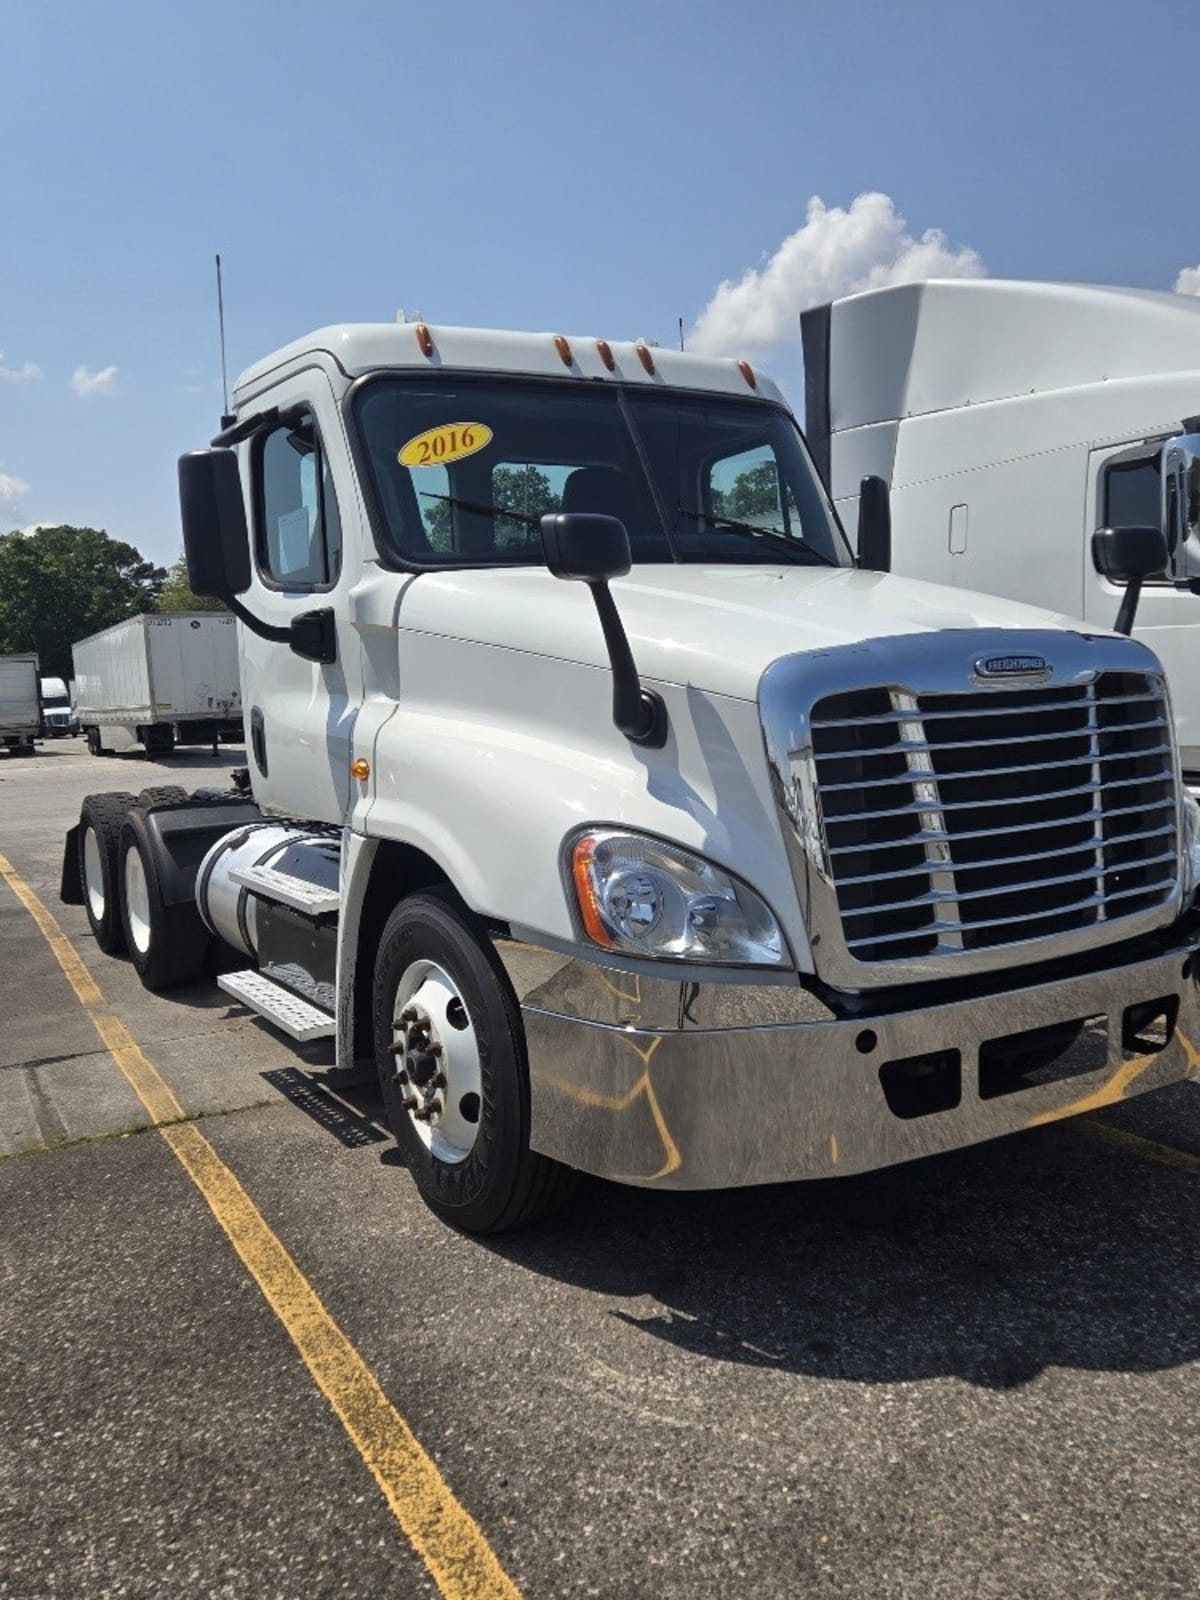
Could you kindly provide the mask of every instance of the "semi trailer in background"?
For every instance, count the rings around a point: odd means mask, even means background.
[[[807,437],[847,526],[853,526],[861,477],[876,474],[890,483],[894,572],[1052,608],[1102,630],[1112,627],[1125,591],[1092,561],[1091,535],[1102,526],[1163,526],[1169,545],[1169,568],[1142,588],[1135,634],[1156,652],[1166,668],[1185,773],[1200,784],[1200,613],[1182,580],[1200,572],[1200,496],[1192,484],[1168,506],[1173,472],[1163,473],[1164,445],[1200,415],[1200,299],[1169,293],[1046,282],[924,281],[860,293],[803,314]]]
[[[236,626],[233,616],[206,612],[135,616],[73,645],[74,675],[78,697],[76,714],[92,754],[119,753],[140,749],[158,756],[184,745],[216,745],[220,738],[241,737],[241,703]]]
[[[46,736],[56,738],[79,733],[79,726],[75,714],[70,691],[66,682],[59,677],[42,677],[41,682],[41,691],[43,718],[43,731]]]
[[[35,741],[41,731],[41,711],[38,656],[32,653],[0,656],[0,743],[18,756],[34,754]]]
[[[334,1038],[339,1066],[374,1060],[393,1132],[425,1201],[455,1227],[488,1233],[530,1221],[564,1198],[576,1170],[655,1188],[709,1188],[858,1173],[1056,1120],[1198,1075],[1200,806],[1183,790],[1161,664],[1144,642],[1049,611],[890,574],[885,485],[864,484],[857,564],[779,389],[749,364],[607,340],[417,325],[326,327],[250,368],[212,445],[180,460],[183,530],[191,588],[236,607],[248,751],[231,790],[89,794],[64,849],[62,896],[83,905],[100,948],[125,952],[152,991],[197,983],[221,954],[220,987],[295,1039]],[[1129,598],[1168,559],[1161,529],[1102,529],[1094,552]],[[1177,443],[1200,462],[1200,435]]]

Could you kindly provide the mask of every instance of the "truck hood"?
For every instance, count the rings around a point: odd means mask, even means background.
[[[782,656],[904,634],[967,628],[1085,629],[1076,619],[1028,605],[891,575],[846,569],[674,564],[641,566],[611,586],[640,671],[646,678],[693,685],[710,692],[753,700],[764,668]],[[407,584],[399,609],[399,626],[600,667],[608,663],[592,598],[583,583],[559,581],[542,568],[462,570],[419,575]]]

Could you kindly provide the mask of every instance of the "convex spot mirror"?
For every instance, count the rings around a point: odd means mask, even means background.
[[[1162,531],[1166,542],[1168,557],[1166,568],[1173,583],[1190,587],[1193,593],[1200,593],[1200,433],[1190,431],[1165,442],[1161,459],[1162,509]]]
[[[226,447],[193,451],[179,458],[178,470],[182,532],[190,586],[197,595],[227,599],[248,589],[251,582],[251,562],[248,532],[236,452]]]

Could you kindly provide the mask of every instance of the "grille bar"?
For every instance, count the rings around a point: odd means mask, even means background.
[[[1059,856],[1080,855],[1094,849],[1094,839],[1088,838],[1081,842],[1047,851],[1002,857],[995,857],[979,861],[972,860],[962,864],[961,870],[968,872],[1050,859]],[[851,877],[839,876],[839,883],[847,888],[857,885],[918,876],[923,869],[918,867]],[[1173,823],[1152,829],[1112,836],[1104,842],[1111,845],[1149,840],[1159,837],[1174,837],[1175,829]],[[1161,859],[1175,859],[1173,850]],[[859,846],[860,851],[869,847]]]
[[[1176,797],[1172,794],[1158,801],[1129,806],[1090,810],[1070,819],[1071,826],[1097,819],[1131,815],[1144,815],[1151,811],[1169,809],[1174,813]],[[944,832],[913,832],[911,841],[923,843],[932,840],[943,842],[956,842],[995,837],[995,828],[968,831],[958,831],[952,835]],[[1045,831],[1047,825],[1044,820],[1035,822],[1009,825],[1004,831],[1008,834]],[[831,855],[858,853],[875,846],[859,843],[829,847]],[[871,817],[888,814],[877,812],[868,812],[860,815]],[[845,817],[837,817],[835,821],[853,820]]]
[[[956,955],[1053,936],[1148,913],[1174,896],[1178,869],[1177,804],[1170,722],[1159,679],[1148,671],[1108,670],[1089,682],[1054,688],[992,686],[929,694],[882,687],[857,688],[815,702],[809,721],[821,834],[847,951],[863,964]]]

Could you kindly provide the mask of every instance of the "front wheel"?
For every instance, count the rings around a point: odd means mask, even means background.
[[[496,1233],[531,1223],[564,1202],[575,1182],[574,1172],[529,1149],[529,1085],[520,1012],[482,932],[447,898],[429,891],[400,903],[385,926],[376,961],[374,989],[375,1054],[390,1125],[422,1198],[441,1219],[465,1232]]]

